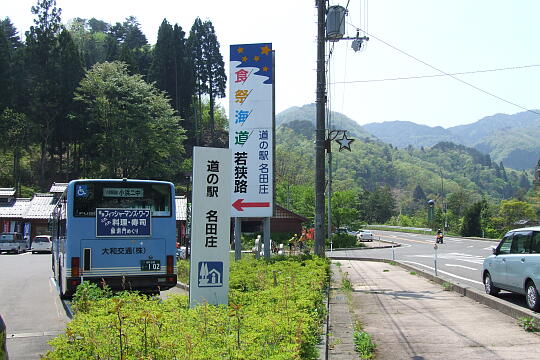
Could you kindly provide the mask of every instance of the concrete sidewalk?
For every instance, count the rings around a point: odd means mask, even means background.
[[[352,314],[342,307],[349,301],[338,295],[330,298],[329,330],[332,338],[341,339],[343,346],[339,345],[329,351],[329,359],[353,358],[351,353],[345,349],[352,341],[352,325],[357,319],[363,326],[363,330],[370,334],[377,345],[376,359],[417,359],[540,359],[540,336],[534,333],[529,333],[519,326],[516,320],[499,312],[452,291],[445,291],[443,287],[411,273],[401,267],[380,262],[340,260],[342,272],[346,272],[353,286],[351,309]]]

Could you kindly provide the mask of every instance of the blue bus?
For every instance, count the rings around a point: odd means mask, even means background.
[[[60,291],[60,298],[71,298],[81,281],[89,281],[102,286],[106,284],[113,290],[135,290],[145,293],[155,294],[175,286],[177,281],[176,256],[176,239],[175,192],[173,183],[160,181],[121,179],[83,179],[70,181],[51,214],[51,223],[53,242],[52,270]]]

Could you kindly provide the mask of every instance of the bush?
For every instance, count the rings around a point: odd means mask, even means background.
[[[97,296],[96,300],[85,297],[86,311],[78,311],[68,326],[66,332],[50,341],[53,349],[45,355],[45,359],[259,359],[318,359],[317,345],[319,337],[320,327],[325,314],[324,293],[328,283],[329,267],[327,259],[309,256],[275,257],[271,261],[248,259],[231,263],[229,305],[213,306],[207,304],[188,309],[187,296],[174,295],[163,301],[158,298],[150,298],[134,293],[124,292],[110,298]],[[87,290],[89,294],[99,290],[88,285]]]
[[[349,248],[356,247],[357,245],[357,241],[356,236],[351,235],[344,233],[340,233],[336,234],[332,234],[332,244],[333,248]],[[330,244],[329,240],[328,239],[326,245],[329,249],[330,245]]]

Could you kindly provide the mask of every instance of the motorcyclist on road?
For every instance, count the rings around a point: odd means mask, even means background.
[[[440,228],[437,230],[436,239],[436,243],[441,243],[442,245],[443,241],[443,237],[444,237],[442,230]]]

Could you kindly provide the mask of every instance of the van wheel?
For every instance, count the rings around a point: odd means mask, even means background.
[[[485,292],[490,295],[495,296],[499,293],[500,289],[499,289],[493,285],[489,272],[485,272],[487,273],[484,276],[484,282]]]
[[[530,279],[527,283],[526,288],[526,298],[527,304],[530,309],[534,311],[539,311],[540,309],[540,298],[537,290],[534,284]]]

